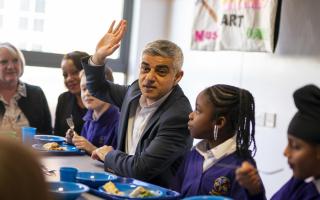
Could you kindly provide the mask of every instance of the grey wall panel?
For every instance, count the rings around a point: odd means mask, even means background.
[[[276,54],[289,55],[310,55],[320,55],[320,0],[283,0],[282,5],[279,37],[278,44],[276,50]]]

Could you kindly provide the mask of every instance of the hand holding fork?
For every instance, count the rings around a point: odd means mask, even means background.
[[[71,114],[70,117],[66,119],[66,121],[70,129],[66,132],[66,135],[67,143],[72,143],[72,139],[75,133],[74,129],[75,127],[73,120],[73,118]]]

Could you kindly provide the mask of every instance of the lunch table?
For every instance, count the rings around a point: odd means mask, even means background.
[[[74,167],[78,169],[80,171],[103,172],[104,170],[104,166],[102,162],[95,160],[91,159],[88,155],[68,155],[60,156],[46,155],[42,155],[41,157],[41,161],[44,166],[49,170],[54,170],[54,173],[50,173],[50,175],[46,175],[47,182],[48,181],[58,181],[60,180],[59,171],[60,167]],[[101,200],[102,198],[96,196],[89,193],[84,193],[76,200]]]

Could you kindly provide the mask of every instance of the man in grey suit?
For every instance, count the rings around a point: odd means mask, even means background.
[[[118,134],[118,147],[115,151],[111,146],[104,146],[95,150],[92,154],[92,158],[96,159],[100,159],[104,161],[105,170],[110,171],[121,176],[134,178],[166,187],[168,187],[185,153],[190,150],[192,143],[192,139],[189,133],[187,125],[189,113],[192,111],[189,101],[178,84],[184,74],[181,69],[183,61],[183,55],[181,49],[175,44],[166,40],[157,40],[146,45],[142,53],[140,68],[139,79],[128,86],[119,85],[106,81],[104,77],[103,68],[105,58],[110,55],[117,49],[126,29],[126,21],[122,20],[115,29],[113,22],[108,31],[100,41],[97,46],[95,54],[89,58],[83,59],[83,64],[87,78],[87,86],[92,95],[102,100],[118,106],[121,110]]]

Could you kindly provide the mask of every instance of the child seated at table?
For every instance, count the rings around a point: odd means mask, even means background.
[[[253,97],[249,91],[228,85],[214,85],[202,91],[197,97],[195,111],[189,114],[189,118],[188,127],[193,138],[202,139],[186,156],[176,175],[172,189],[181,193],[184,197],[188,196],[203,195],[220,195],[242,200],[249,199],[249,193],[242,187],[238,183],[235,179],[235,170],[236,166],[240,166],[243,161],[246,160],[255,166],[255,162],[252,156],[256,150],[255,140],[254,136],[255,132],[255,121],[254,112],[255,106]],[[248,148],[252,145],[252,151]]]
[[[119,112],[118,108],[108,103],[102,101],[92,96],[87,89],[86,84],[86,77],[84,71],[82,70],[79,75],[81,79],[80,85],[81,91],[81,97],[83,102],[85,106],[88,110],[83,119],[85,122],[80,135],[79,134],[70,129],[67,131],[66,136],[67,140],[72,142],[77,148],[85,150],[87,153],[91,154],[93,150],[102,146],[106,145],[111,146],[116,149],[117,139],[117,129],[119,121]]]
[[[307,85],[295,91],[293,97],[298,111],[294,116],[289,125],[288,132],[288,144],[284,151],[284,155],[287,157],[289,165],[293,172],[293,177],[270,199],[275,200],[319,200],[320,198],[320,89],[313,85]],[[242,186],[246,187],[251,194],[257,194],[261,193],[260,187],[257,187],[261,181],[260,177],[255,167],[245,161],[240,168],[236,170],[237,179]]]

